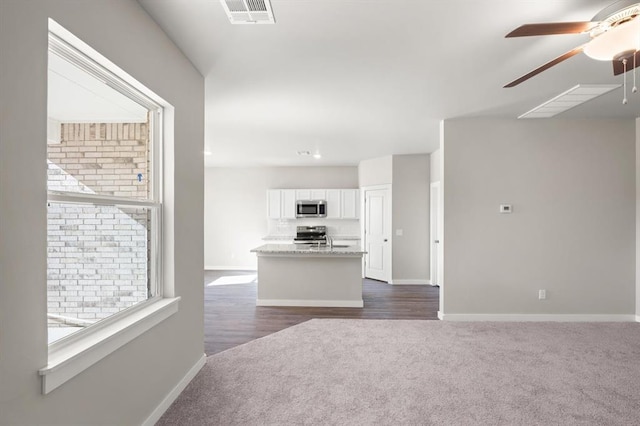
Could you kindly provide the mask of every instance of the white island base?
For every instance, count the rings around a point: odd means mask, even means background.
[[[300,306],[323,307],[363,307],[362,290],[362,252],[358,250],[325,250],[319,253],[306,250],[291,249],[286,250],[283,245],[266,245],[253,250],[258,256],[257,306]]]

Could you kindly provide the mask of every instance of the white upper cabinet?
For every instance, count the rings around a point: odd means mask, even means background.
[[[327,194],[326,196],[327,191],[323,189],[315,189],[311,190],[311,200],[326,200]]]
[[[295,189],[296,195],[296,200],[326,200],[326,196],[327,190],[321,189]]]
[[[296,196],[296,200],[311,200],[311,190],[307,189],[297,189],[299,190],[295,190]]]
[[[281,219],[281,190],[267,190],[267,201],[268,219]]]
[[[341,190],[337,189],[330,189],[326,190],[327,212],[327,219],[341,219]]]
[[[345,189],[341,191],[341,217],[344,219],[357,219],[359,216],[359,189]]]
[[[296,219],[296,190],[281,190],[281,218],[288,219]]]
[[[296,190],[267,190],[267,201],[268,219],[295,219]]]
[[[269,219],[296,219],[296,200],[326,200],[327,204],[327,219],[358,219],[360,206],[359,193],[359,189],[275,189],[267,191],[267,207]]]

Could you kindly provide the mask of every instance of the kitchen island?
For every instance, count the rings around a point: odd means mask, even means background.
[[[265,244],[250,251],[256,253],[258,261],[258,292],[256,306],[306,306],[329,307],[363,307],[362,290],[362,259],[364,252],[358,247],[336,247],[309,245],[283,244]]]

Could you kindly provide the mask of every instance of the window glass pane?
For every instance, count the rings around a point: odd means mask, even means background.
[[[152,130],[163,127],[161,109],[149,98],[63,41],[49,37],[48,72],[47,186],[49,193],[48,216],[48,322],[50,343],[162,293],[158,284],[161,270],[155,262],[162,232],[158,219],[161,195],[158,182],[153,181],[154,172],[161,169],[160,135]],[[141,200],[152,200],[155,207],[134,206]],[[135,207],[120,207],[110,196],[129,200],[120,204]],[[93,194],[89,201],[77,194]]]
[[[48,191],[67,191],[143,199],[150,198],[150,139],[149,110],[68,61],[50,52],[48,76],[48,134],[47,141]]]
[[[76,192],[143,199],[149,199],[149,135],[147,123],[60,123],[60,141],[56,143],[49,141],[47,165],[48,190]]]
[[[48,259],[47,282],[49,343],[154,296],[155,290],[150,284],[150,226],[152,215],[151,209],[142,207],[122,207],[48,202]]]

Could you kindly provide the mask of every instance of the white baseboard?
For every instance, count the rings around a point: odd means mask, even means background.
[[[398,285],[428,285],[430,284],[430,280],[420,279],[397,279],[389,281],[389,284]]]
[[[275,299],[257,299],[256,306],[286,306],[291,307],[291,306],[314,307],[349,307],[362,308],[364,305],[362,300],[356,300],[352,301],[348,300],[297,300]]]
[[[154,410],[151,414],[142,424],[142,426],[153,426],[157,422],[176,399],[206,363],[206,356],[204,353],[201,358],[191,367],[187,373]]]
[[[232,270],[251,271],[255,271],[257,270],[255,266],[223,266],[211,266],[205,265],[203,270]]]
[[[635,319],[637,320],[635,321],[640,323],[640,315],[636,315]]]
[[[444,315],[439,309],[437,312],[437,316],[439,320],[443,320],[444,319]]]
[[[634,322],[634,315],[600,314],[442,314],[438,311],[438,317],[443,320],[450,321],[466,321],[471,322],[492,321],[499,322],[503,321],[522,322]]]

